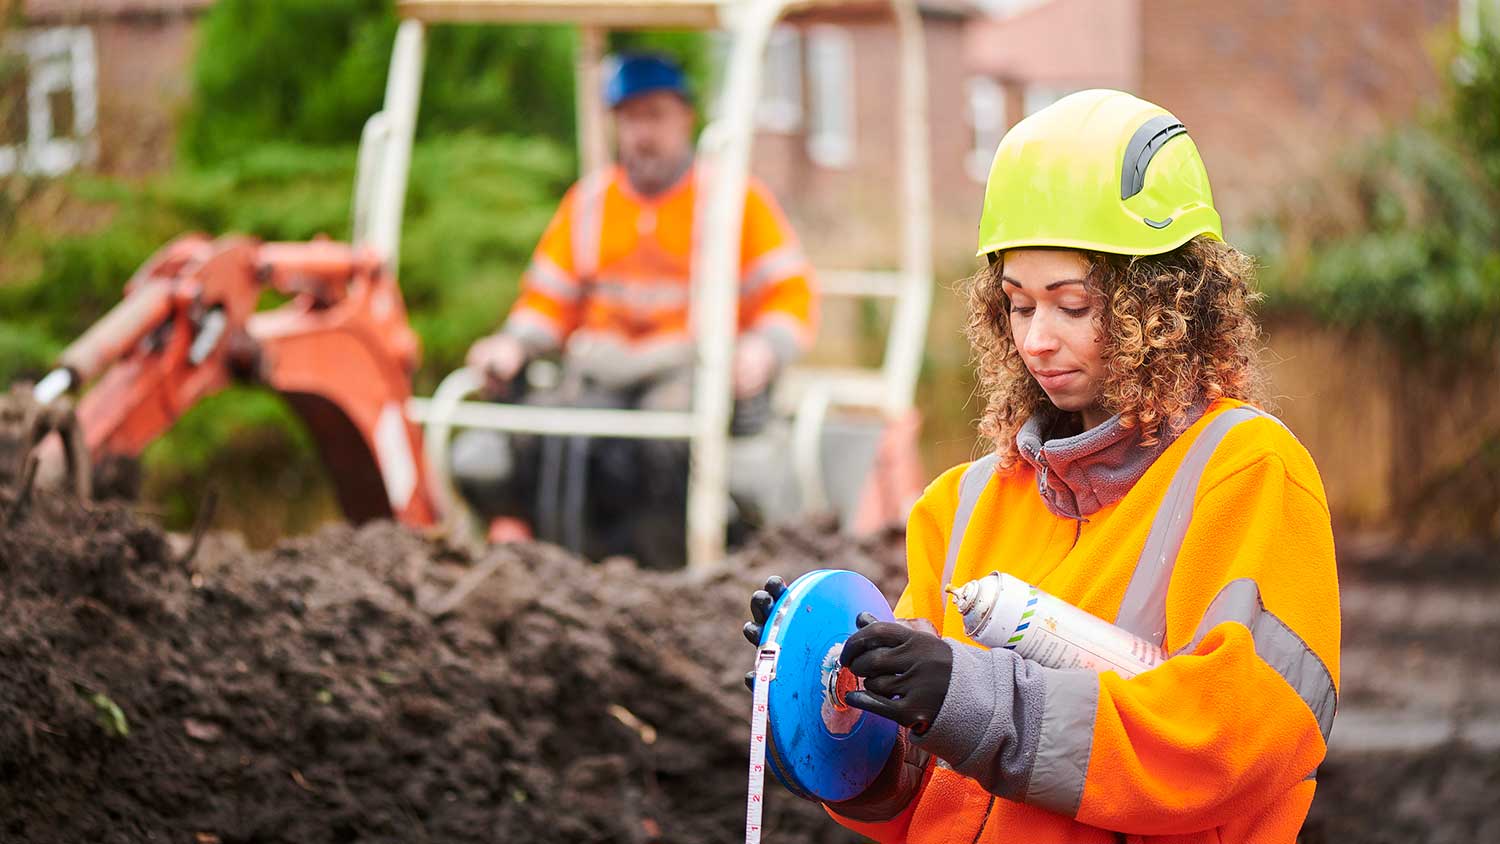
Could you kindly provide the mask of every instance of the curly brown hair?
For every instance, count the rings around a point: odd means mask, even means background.
[[[1252,290],[1254,259],[1217,239],[1201,236],[1171,252],[1148,257],[1083,252],[1091,267],[1085,281],[1093,298],[1107,376],[1099,402],[1126,425],[1142,427],[1142,445],[1155,445],[1165,430],[1174,437],[1189,425],[1189,409],[1199,400],[1226,397],[1261,403],[1264,380],[1258,364],[1260,332],[1250,308],[1262,296]],[[979,393],[987,402],[978,427],[981,434],[992,440],[1003,468],[1014,464],[1018,456],[1015,434],[1028,418],[1041,414],[1049,427],[1066,421],[1027,370],[1009,329],[1009,299],[1000,283],[1004,256],[966,282],[969,308],[966,332],[974,351]]]

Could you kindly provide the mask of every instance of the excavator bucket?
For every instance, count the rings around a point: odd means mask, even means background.
[[[6,468],[11,477],[19,479],[21,492],[12,507],[18,510],[35,483],[39,481],[45,486],[66,484],[74,495],[87,502],[92,494],[92,468],[86,444],[70,399],[65,396],[45,403],[37,399],[30,384],[17,384],[0,397],[0,441],[14,448],[12,465]]]

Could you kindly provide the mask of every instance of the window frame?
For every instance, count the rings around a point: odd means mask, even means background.
[[[4,38],[3,49],[7,52],[25,57],[26,79],[25,107],[27,119],[26,138],[18,143],[0,144],[0,176],[18,172],[30,175],[57,176],[94,160],[97,155],[96,135],[98,103],[96,55],[92,30],[84,26],[54,26],[22,30]],[[67,136],[55,136],[51,95],[67,91],[72,102],[73,132]]]
[[[843,27],[831,24],[816,24],[808,27],[804,35],[808,97],[806,140],[807,155],[815,164],[828,169],[847,169],[854,164],[857,138],[856,115],[857,80],[853,36]]]
[[[965,162],[965,168],[971,178],[980,184],[987,181],[994,154],[1002,137],[1008,129],[1006,93],[1003,85],[994,77],[982,76],[972,76],[965,80],[965,107],[971,130],[971,147]]]
[[[756,108],[756,123],[759,130],[780,134],[795,134],[803,130],[805,109],[802,35],[797,26],[788,24],[778,24],[772,31],[766,47],[765,76],[761,99]]]

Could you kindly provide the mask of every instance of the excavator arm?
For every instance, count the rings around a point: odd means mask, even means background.
[[[62,353],[58,368],[37,384],[30,400],[40,407],[65,406],[67,393],[83,391],[72,418],[89,454],[136,456],[193,405],[237,380],[266,385],[281,395],[305,423],[319,450],[346,515],[353,521],[390,517],[421,528],[436,525],[439,516],[421,453],[419,429],[403,416],[420,350],[394,277],[375,253],[326,240],[297,243],[263,243],[250,238],[185,235],[159,250],[127,284],[125,299]],[[284,305],[257,314],[257,301],[268,288],[291,297]],[[65,450],[54,446],[50,453],[57,462]],[[52,426],[61,432],[72,426],[56,422]],[[49,418],[31,410],[28,419]]]

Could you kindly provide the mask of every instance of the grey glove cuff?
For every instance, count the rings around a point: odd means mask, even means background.
[[[949,763],[955,771],[978,782],[989,792],[1013,800],[1025,795],[1035,760],[1046,693],[1042,667],[1006,649],[987,650],[945,639],[954,653],[949,689],[936,719],[924,735],[910,737],[912,742]]]
[[[556,352],[560,347],[557,339],[546,331],[527,321],[514,319],[508,319],[499,332],[519,340],[525,350],[528,359]]]
[[[776,374],[780,374],[789,365],[798,359],[802,353],[801,344],[795,332],[787,325],[779,321],[768,321],[757,326],[746,333],[753,333],[765,339],[771,347],[777,362]]]

